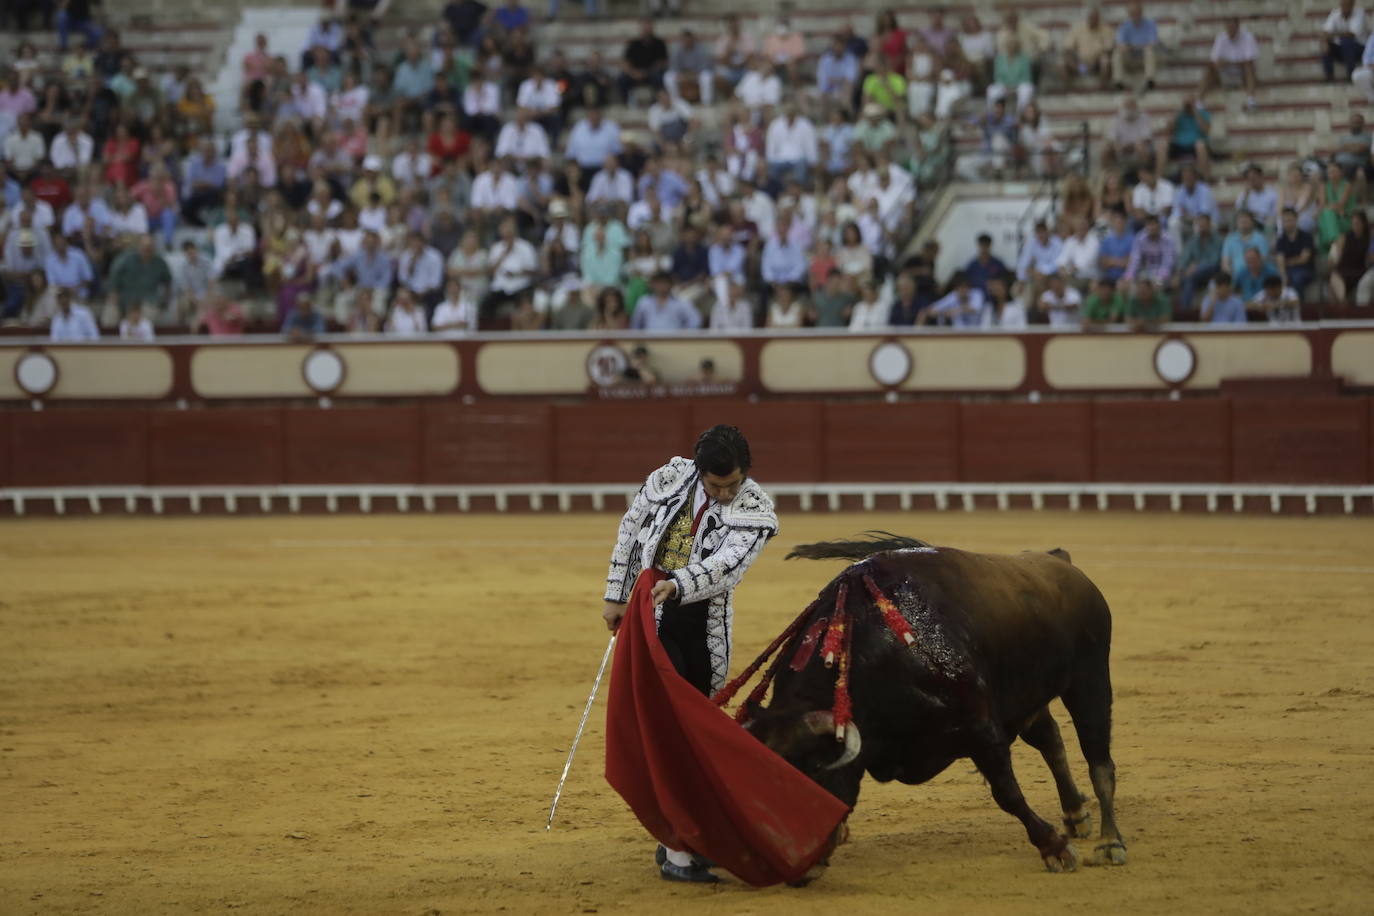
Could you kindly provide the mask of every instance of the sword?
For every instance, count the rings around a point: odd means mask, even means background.
[[[583,733],[616,640],[616,636],[614,632],[611,636],[602,659],[589,697],[583,713],[552,802],[545,831],[551,830],[556,810],[578,746]]]

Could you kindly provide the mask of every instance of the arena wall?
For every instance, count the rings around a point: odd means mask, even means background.
[[[144,486],[622,484],[636,481],[668,454],[686,452],[698,430],[715,422],[731,422],[749,430],[759,477],[779,483],[941,482],[1298,484],[1359,486],[1374,483],[1374,399],[1367,397],[968,403],[952,401],[886,404],[813,400],[753,403],[731,399],[647,401],[550,405],[520,400],[332,407],[116,407],[0,411],[0,488]]]

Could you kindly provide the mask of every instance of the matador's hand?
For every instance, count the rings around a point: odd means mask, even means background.
[[[604,602],[603,617],[608,629],[613,632],[617,631],[626,610],[626,605],[609,600]]]
[[[670,578],[657,583],[652,590],[651,596],[655,604],[660,604],[672,597],[676,592],[677,588],[675,580]]]

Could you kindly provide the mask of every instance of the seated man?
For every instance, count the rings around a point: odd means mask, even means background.
[[[788,103],[781,114],[768,125],[765,144],[765,157],[768,166],[769,180],[774,189],[780,189],[788,180],[796,180],[804,185],[808,183],[810,172],[817,164],[819,157],[817,137],[814,126],[808,118],[800,116],[795,103]]]
[[[1141,1],[1132,0],[1128,8],[1128,17],[1118,28],[1115,47],[1112,54],[1112,79],[1117,89],[1125,89],[1125,74],[1128,64],[1139,63],[1143,69],[1147,89],[1155,89],[1156,51],[1160,43],[1156,23],[1144,17]]]
[[[1238,209],[1236,213],[1236,228],[1227,236],[1222,245],[1221,262],[1221,269],[1234,275],[1241,267],[1245,250],[1254,246],[1262,255],[1267,255],[1269,247],[1263,232],[1257,227],[1253,216],[1248,210]]]
[[[828,50],[818,58],[816,71],[817,91],[822,99],[840,104],[847,105],[858,82],[860,73],[859,61],[848,49],[845,38],[837,33],[832,39]]]
[[[1374,168],[1371,168],[1371,147],[1374,143],[1374,133],[1369,130],[1363,117],[1358,111],[1351,114],[1347,132],[1337,139],[1337,149],[1333,157],[1341,167],[1347,179],[1358,181],[1367,181],[1374,177]]]
[[[1204,176],[1211,176],[1211,151],[1209,143],[1211,116],[1199,98],[1187,97],[1172,122],[1166,158],[1171,162],[1194,160],[1199,173]]]
[[[1119,281],[1127,268],[1135,237],[1129,230],[1125,215],[1118,211],[1114,210],[1109,213],[1109,232],[1100,240],[1098,262],[1099,276],[1115,284]]]
[[[1245,250],[1240,268],[1233,272],[1232,278],[1237,294],[1247,302],[1260,292],[1267,277],[1280,275],[1273,264],[1267,260],[1258,248],[1250,247]]]
[[[1222,240],[1214,230],[1212,216],[1202,212],[1195,219],[1193,232],[1185,243],[1175,283],[1180,289],[1180,306],[1184,311],[1191,309],[1194,292],[1199,288],[1204,288],[1220,270]]]
[[[1136,280],[1125,299],[1122,315],[1134,331],[1155,330],[1163,323],[1169,320],[1171,311],[1168,299],[1148,277],[1141,277]]]
[[[1242,297],[1237,295],[1232,283],[1232,279],[1227,273],[1220,273],[1215,278],[1209,291],[1203,298],[1200,309],[1200,319],[1204,322],[1219,324],[1244,324],[1246,320],[1246,309]]]
[[[1033,99],[1035,92],[1031,60],[1021,47],[1019,40],[1013,38],[1008,43],[1004,51],[999,51],[994,60],[994,74],[992,83],[988,86],[987,97],[989,104],[1014,94],[1016,101],[1016,111],[1022,109]]]
[[[688,97],[695,95],[694,102],[704,105],[713,104],[715,73],[709,50],[705,46],[698,43],[692,30],[684,30],[681,37],[681,44],[672,52],[669,69],[664,73],[663,84],[674,100],[681,100],[686,92]]]
[[[1281,229],[1274,242],[1275,260],[1279,275],[1285,288],[1292,291],[1300,301],[1314,277],[1315,259],[1315,245],[1312,235],[1298,227],[1296,210],[1286,206],[1281,217]]]
[[[1236,212],[1247,211],[1252,215],[1259,228],[1272,230],[1276,227],[1277,192],[1275,188],[1266,185],[1263,169],[1257,164],[1251,163],[1245,167],[1246,186],[1235,202]]]
[[[1084,301],[1081,308],[1083,330],[1098,330],[1107,324],[1121,320],[1124,314],[1125,302],[1124,296],[1118,291],[1114,282],[1104,276],[1096,282],[1091,293]]]
[[[917,320],[917,325],[924,325],[935,322],[960,327],[978,328],[984,323],[985,297],[983,292],[973,287],[970,283],[967,275],[960,273],[953,278],[951,292],[920,311]]]
[[[976,240],[978,254],[965,266],[964,272],[973,287],[986,292],[987,282],[993,279],[1008,279],[1009,271],[1005,264],[992,253],[992,237],[986,233],[980,233]]]
[[[1148,117],[1140,108],[1136,96],[1132,94],[1125,97],[1121,108],[1109,129],[1104,145],[1102,158],[1106,164],[1114,165],[1124,171],[1143,163],[1155,163],[1158,155],[1155,143],[1154,130]]]
[[[1262,291],[1250,300],[1247,306],[1249,311],[1266,317],[1270,324],[1294,323],[1301,320],[1301,311],[1298,293],[1293,289],[1284,285],[1283,281],[1278,276],[1269,276],[1265,278]]]
[[[1115,43],[1115,31],[1101,20],[1100,11],[1095,7],[1089,7],[1085,20],[1074,25],[1064,42],[1061,72],[1065,83],[1071,86],[1076,76],[1097,75],[1099,89],[1106,89],[1110,78],[1111,66],[1111,56]]]
[[[1042,293],[1036,304],[1037,311],[1046,317],[1050,326],[1062,328],[1079,326],[1079,312],[1083,297],[1076,288],[1067,284],[1062,274],[1056,274],[1050,278],[1048,288]]]
[[[1041,292],[1048,284],[1049,278],[1058,273],[1058,262],[1063,246],[1062,240],[1051,233],[1045,220],[1038,220],[1035,224],[1032,237],[1026,241],[1018,261],[1017,278],[1022,288],[1022,298],[1029,303],[1037,303]]]
[[[653,18],[646,17],[641,20],[639,35],[627,43],[622,58],[622,71],[618,80],[622,98],[628,103],[632,90],[641,87],[647,87],[655,90],[661,86],[669,61],[666,45],[654,32]]]
[[[1160,176],[1152,164],[1139,167],[1139,180],[1131,193],[1131,212],[1134,222],[1138,225],[1144,225],[1146,218],[1152,216],[1166,223],[1171,219],[1174,203],[1174,187],[1172,183]]]
[[[1150,214],[1145,218],[1143,231],[1136,235],[1123,279],[1128,282],[1143,276],[1151,279],[1157,289],[1166,289],[1172,280],[1176,251],[1172,238],[1163,232],[1160,217]]]
[[[1366,19],[1364,10],[1356,6],[1355,0],[1340,0],[1339,5],[1328,15],[1323,27],[1322,41],[1324,49],[1322,64],[1325,80],[1329,83],[1334,81],[1334,64],[1338,59],[1345,68],[1348,80],[1358,68],[1366,36]]]
[[[1247,93],[1246,108],[1252,110],[1258,105],[1255,97],[1256,79],[1256,65],[1259,54],[1258,45],[1252,33],[1241,26],[1239,17],[1232,16],[1227,19],[1223,31],[1216,36],[1198,93],[1199,99],[1203,98],[1209,90],[1221,84],[1226,76],[1239,76]]]
[[[1092,229],[1091,222],[1086,214],[1078,214],[1073,219],[1073,234],[1064,240],[1058,263],[1060,273],[1071,287],[1081,293],[1086,292],[1090,284],[1099,275],[1100,239]]]
[[[1174,209],[1172,222],[1185,237],[1190,234],[1199,216],[1206,214],[1214,224],[1218,214],[1217,204],[1210,188],[1205,182],[1200,181],[1197,167],[1191,163],[1187,163],[1183,166],[1180,182],[1174,191]]]

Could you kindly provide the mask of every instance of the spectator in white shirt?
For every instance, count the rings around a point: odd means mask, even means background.
[[[1099,242],[1097,234],[1092,231],[1091,223],[1086,215],[1079,215],[1074,218],[1073,228],[1075,232],[1064,241],[1058,260],[1059,274],[1065,277],[1070,284],[1081,292],[1087,289],[1098,274]]]
[[[520,200],[520,189],[518,180],[511,174],[503,160],[496,158],[489,163],[487,169],[474,180],[470,197],[470,211],[480,226],[488,226],[502,213],[516,209]]]
[[[303,69],[293,77],[286,105],[294,115],[309,124],[314,125],[317,133],[321,130],[328,115],[328,98],[325,90],[320,84],[312,82]]]
[[[1079,319],[1079,311],[1082,301],[1082,297],[1079,291],[1065,282],[1064,276],[1060,273],[1050,277],[1048,287],[1041,294],[1037,303],[1037,308],[1048,317],[1048,321],[1051,327],[1077,327]]]
[[[1166,225],[1173,210],[1174,188],[1172,183],[1158,175],[1153,165],[1145,164],[1139,167],[1138,172],[1139,180],[1132,192],[1131,203],[1132,217],[1135,222],[1143,225],[1146,215],[1156,216]]]
[[[444,258],[437,249],[427,244],[424,236],[418,232],[410,232],[405,250],[400,254],[397,264],[397,279],[400,285],[412,292],[417,300],[426,306],[436,305],[441,297],[445,274]]]
[[[471,80],[464,91],[463,102],[463,109],[468,119],[471,133],[491,140],[495,137],[500,126],[501,104],[499,87],[493,82],[486,79],[479,68],[475,68],[472,73]]]
[[[550,143],[544,128],[533,120],[533,111],[522,107],[517,109],[515,119],[505,124],[500,131],[495,150],[496,157],[510,157],[523,164],[529,160],[550,158]]]
[[[736,86],[735,91],[736,97],[753,113],[766,106],[776,106],[781,100],[781,83],[774,71],[773,65],[764,55],[755,55],[752,66]]]
[[[81,342],[98,340],[100,335],[97,326],[90,310],[84,306],[72,303],[71,291],[65,288],[59,288],[56,293],[57,309],[51,320],[50,329],[50,340],[54,342]]]
[[[856,333],[865,333],[883,330],[888,327],[891,305],[880,293],[873,283],[865,281],[860,284],[861,301],[855,303],[852,307],[849,330]]]
[[[432,156],[422,148],[419,137],[412,137],[403,151],[394,157],[391,168],[392,176],[398,187],[408,188],[425,185],[430,180],[432,169]]]
[[[776,190],[791,179],[807,185],[810,171],[819,159],[816,133],[812,121],[799,115],[797,107],[794,103],[789,103],[781,114],[770,123],[766,136],[765,153],[770,181]]]
[[[1028,317],[1023,303],[1018,299],[1011,299],[1006,280],[1000,276],[987,280],[985,306],[981,328],[1008,331],[1025,330],[1028,325]]]
[[[516,101],[517,106],[531,111],[535,120],[543,126],[550,140],[555,140],[562,126],[560,114],[562,102],[562,94],[557,81],[547,76],[539,63],[535,62],[530,68],[528,77],[521,82],[517,90]]]
[[[370,87],[359,83],[357,76],[352,67],[345,68],[341,87],[329,97],[329,108],[335,122],[340,125],[345,121],[361,122],[365,114],[370,96]]]
[[[709,330],[723,333],[750,330],[754,327],[754,307],[745,295],[743,285],[732,279],[724,284],[725,296],[717,299],[710,313]]]
[[[149,223],[144,205],[132,199],[127,186],[116,183],[114,203],[110,210],[109,226],[110,232],[116,238],[129,235],[141,236],[149,232]]]
[[[587,203],[606,201],[627,205],[634,199],[634,186],[633,177],[629,171],[620,167],[618,156],[610,155],[605,158],[603,167],[593,177],[586,198]]]
[[[385,326],[385,332],[390,335],[405,336],[424,335],[428,330],[424,309],[418,305],[409,290],[402,288],[397,293],[388,319]]]
[[[465,293],[461,281],[455,276],[450,276],[446,283],[444,299],[436,308],[432,317],[431,328],[435,331],[464,332],[477,330],[477,305]]]
[[[47,148],[42,135],[32,127],[32,114],[25,112],[18,115],[16,128],[8,134],[0,144],[0,157],[8,164],[11,171],[22,181],[26,181],[36,170],[38,165],[46,158]]]
[[[54,167],[69,177],[74,173],[84,169],[90,164],[94,149],[93,139],[81,129],[83,124],[78,120],[71,120],[63,131],[55,136],[49,146],[48,158]]]
[[[245,171],[253,167],[258,173],[260,183],[265,187],[273,187],[276,183],[276,164],[271,149],[271,139],[263,140],[261,134],[253,134],[248,139],[244,147],[234,152],[227,163],[226,172],[229,179],[233,182],[238,182]]]
[[[491,247],[488,260],[492,273],[490,288],[486,301],[482,303],[482,313],[489,315],[497,308],[511,303],[519,293],[529,289],[533,284],[539,265],[538,255],[533,245],[518,236],[515,217],[507,216],[501,220],[499,229],[500,237]]]
[[[1238,73],[1247,93],[1246,108],[1255,109],[1256,67],[1259,53],[1257,43],[1252,33],[1241,26],[1239,18],[1234,16],[1227,19],[1223,31],[1216,36],[1211,52],[1210,59],[1204,71],[1198,94],[1199,100],[1203,99],[1208,91],[1221,83],[1224,75]]]
[[[1356,6],[1355,0],[1340,0],[1339,4],[1328,16],[1324,23],[1322,39],[1324,51],[1322,59],[1322,65],[1326,83],[1334,82],[1334,63],[1339,60],[1345,69],[1348,81],[1360,64],[1367,36],[1366,15],[1364,10]]]
[[[241,275],[256,252],[256,235],[252,226],[240,221],[237,209],[228,209],[225,221],[215,228],[212,237],[214,253],[212,261],[214,276],[218,278],[237,273]]]
[[[1298,293],[1290,287],[1286,287],[1279,276],[1270,275],[1264,278],[1262,289],[1251,300],[1247,307],[1248,311],[1264,314],[1270,324],[1294,323],[1301,320],[1301,308]]]
[[[118,335],[121,340],[148,342],[154,341],[155,335],[153,325],[143,312],[142,304],[135,303],[131,306],[126,314],[121,320],[118,327]]]

